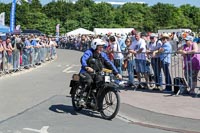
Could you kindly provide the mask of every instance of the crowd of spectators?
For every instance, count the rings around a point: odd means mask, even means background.
[[[78,50],[83,52],[90,48],[90,45],[93,39],[98,38],[102,39],[106,44],[104,50],[110,59],[114,64],[121,75],[124,75],[123,71],[127,71],[127,79],[126,86],[129,87],[154,89],[162,90],[164,92],[172,92],[174,84],[172,75],[173,71],[172,64],[173,63],[172,58],[178,55],[182,55],[180,63],[184,62],[184,69],[183,67],[184,74],[183,78],[186,80],[190,89],[189,93],[195,93],[195,90],[198,86],[197,80],[200,67],[200,55],[198,46],[200,43],[200,34],[186,32],[180,33],[165,33],[161,34],[141,32],[134,30],[127,34],[114,34],[112,33],[96,35],[73,35],[65,37],[55,38],[56,37],[41,35],[43,36],[32,35],[15,35],[0,37],[0,71],[1,75],[4,74],[16,72],[25,69],[30,69],[31,67],[35,67],[55,58],[56,56],[56,47],[63,49],[69,49]]]
[[[30,69],[30,68],[38,66],[47,61],[53,60],[56,56],[56,49],[57,43],[55,37],[49,36],[44,36],[46,35],[40,36],[39,36],[31,34],[29,35],[11,35],[1,36],[0,39],[0,74],[2,75],[15,72],[20,71],[24,69]]]
[[[59,44],[59,48],[66,49],[73,49],[77,50],[84,51],[89,48],[91,41],[95,38],[100,38],[106,42],[105,51],[110,59],[111,59],[121,75],[124,71],[128,71],[128,81],[126,85],[130,87],[134,86],[138,83],[137,88],[150,88],[162,90],[164,92],[172,92],[174,84],[173,83],[173,78],[175,78],[171,76],[173,70],[172,65],[172,58],[178,55],[182,55],[181,59],[179,63],[183,63],[183,57],[185,62],[184,68],[185,76],[181,78],[184,78],[189,83],[190,93],[194,93],[194,91],[197,86],[197,79],[200,65],[194,69],[186,66],[187,62],[194,66],[194,63],[191,64],[190,61],[185,59],[185,55],[183,55],[187,53],[180,52],[180,48],[185,48],[189,43],[193,44],[195,50],[193,50],[193,47],[189,50],[193,52],[187,52],[188,56],[192,54],[192,57],[195,52],[198,52],[198,44],[200,44],[200,34],[196,34],[192,32],[174,33],[165,33],[161,34],[140,32],[134,30],[127,34],[115,34],[110,33],[103,35],[104,34],[96,35],[76,35],[64,37],[60,38]],[[200,62],[200,57],[196,56],[197,62]],[[191,74],[193,75],[191,80],[190,75]],[[199,53],[194,55],[200,55]]]

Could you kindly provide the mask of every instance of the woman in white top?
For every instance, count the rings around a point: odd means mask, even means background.
[[[119,72],[119,74],[123,75],[122,74],[122,67],[123,55],[120,48],[119,44],[117,42],[115,37],[113,36],[112,35],[109,39],[109,41],[111,45],[111,49],[114,55],[114,64]]]

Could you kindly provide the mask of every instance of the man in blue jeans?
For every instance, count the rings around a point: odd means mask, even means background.
[[[151,58],[151,64],[153,71],[154,75],[154,79],[156,86],[157,87],[153,89],[157,89],[162,90],[162,75],[160,72],[158,76],[158,74],[159,70],[157,69],[161,69],[160,66],[160,57],[159,55],[155,55],[155,56]],[[161,40],[158,40],[157,35],[153,33],[150,36],[150,41],[148,45],[147,43],[147,55],[151,57],[153,52],[154,51],[159,50],[162,45],[162,44]]]
[[[170,43],[169,42],[169,35],[165,33],[162,36],[161,40],[162,42],[162,46],[157,50],[153,52],[153,56],[156,56],[154,55],[159,54],[161,62],[160,60],[160,66],[163,70],[165,78],[165,80],[166,88],[162,91],[165,92],[172,92],[172,82],[170,73],[169,66],[171,62],[171,56],[172,48]],[[161,70],[159,67],[158,69],[158,74],[162,73],[161,72]]]

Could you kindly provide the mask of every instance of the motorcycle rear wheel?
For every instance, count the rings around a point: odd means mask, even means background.
[[[114,118],[117,114],[119,110],[120,106],[120,98],[118,92],[114,90],[110,89],[104,92],[106,93],[103,93],[102,98],[100,101],[100,113],[103,118],[107,120],[110,120]]]
[[[72,105],[75,111],[77,111],[77,112],[82,110],[83,107],[80,106],[79,103],[81,96],[80,95],[80,91],[82,91],[78,88],[75,89],[74,87],[75,90],[73,92],[71,96],[72,96]]]

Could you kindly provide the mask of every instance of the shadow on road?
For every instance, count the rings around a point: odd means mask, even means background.
[[[85,109],[78,112],[75,111],[72,106],[60,104],[56,105],[51,105],[53,106],[49,107],[49,110],[54,112],[57,113],[68,113],[66,114],[70,113],[72,115],[78,115],[78,113],[81,114],[92,117],[97,118],[101,118],[102,120],[102,118],[99,114],[98,112],[93,111],[89,110],[85,110]]]

